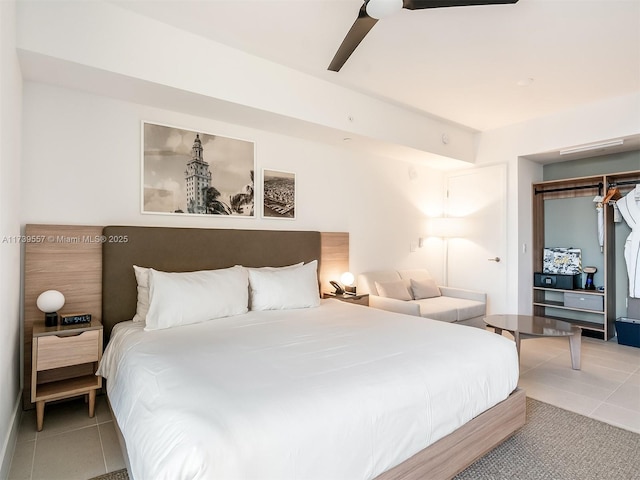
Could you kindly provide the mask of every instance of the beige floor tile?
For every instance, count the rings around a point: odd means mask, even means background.
[[[17,443],[14,452],[10,468],[8,480],[30,480],[33,466],[35,445],[35,441],[23,441]]]
[[[557,356],[557,354],[538,350],[531,350],[521,349],[520,358],[520,367],[521,371],[529,370],[540,366],[548,362]]]
[[[635,385],[640,385],[640,372],[637,372],[633,374],[625,381],[626,384]]]
[[[562,382],[568,382],[567,385],[575,384],[576,387],[568,388],[567,389],[576,393],[580,393],[579,388],[585,389],[594,388],[597,395],[593,398],[599,398],[604,401],[610,394],[622,385],[624,380],[628,379],[628,373],[618,379],[611,379],[598,373],[582,370],[573,370],[570,365],[560,365],[549,362],[525,373],[521,374],[522,377],[531,378],[539,382],[551,385],[563,389]],[[582,387],[577,387],[579,383]]]
[[[608,390],[611,393],[619,387],[630,378],[631,374],[593,365],[582,366],[581,370],[573,370],[570,365],[570,360],[567,356],[568,365],[563,362],[548,362],[527,373],[530,376],[543,376],[552,375],[579,382],[599,388]]]
[[[529,348],[538,350],[542,350],[553,353],[559,353],[566,350],[568,347],[568,341],[566,338],[558,337],[540,337],[538,338],[530,338],[524,339],[520,346],[524,349]]]
[[[85,480],[94,476],[106,473],[106,469],[97,425],[91,427],[83,428],[53,436],[37,438],[32,480]]]
[[[37,434],[38,439],[89,426],[96,425],[97,423],[96,417],[90,418],[88,415],[88,406],[85,402],[83,396],[66,401],[57,403],[47,403],[45,407],[43,430]]]
[[[640,414],[636,411],[629,410],[618,406],[605,403],[603,403],[590,415],[596,419],[618,427],[640,433]]]
[[[125,463],[113,422],[108,422],[99,424],[99,429],[107,472],[110,472],[121,469],[126,467]]]
[[[607,399],[612,393],[613,389],[598,387],[581,381],[576,377],[570,378],[568,373],[564,376],[556,375],[547,371],[542,367],[526,373],[520,378],[531,378],[537,383],[551,388],[584,396],[601,402]]]
[[[628,380],[632,373],[629,368],[619,368],[619,362],[610,358],[606,359],[597,358],[583,351],[580,357],[580,371],[590,375],[594,380],[601,378],[605,383],[609,381],[616,384],[621,384]],[[571,354],[568,350],[548,361],[545,367],[549,367],[553,366],[557,367],[560,371],[567,368],[571,369]]]
[[[521,354],[534,353],[540,355],[544,355],[551,358],[560,354],[567,350],[569,345],[567,339],[560,339],[564,341],[551,343],[544,341],[547,339],[539,338],[529,338],[521,340]]]
[[[623,384],[606,399],[606,403],[607,403],[621,407],[640,413],[640,385],[627,384]]]
[[[527,396],[546,403],[587,416],[597,408],[602,402],[593,398],[588,397],[557,388],[530,380],[521,378],[519,384],[525,391]]]
[[[96,406],[95,411],[97,423],[102,423],[109,422],[113,420],[110,409],[108,405],[107,397],[104,395],[99,395],[96,399]]]
[[[22,412],[19,429],[18,428],[17,442],[32,441],[36,439],[36,415],[35,408],[31,410],[27,410]]]
[[[584,350],[594,355],[605,357],[614,357],[635,365],[640,367],[640,348],[618,345],[617,343],[607,342],[603,342],[592,339],[585,340],[583,336],[583,342],[582,342]],[[599,344],[594,342],[601,342]]]
[[[606,368],[629,374],[634,373],[638,368],[626,361],[615,357],[611,355],[607,356],[596,356],[588,352],[582,351],[581,354],[581,369],[588,369],[594,367]],[[568,364],[570,365],[570,353],[567,347],[567,351],[551,359],[550,361],[559,365]]]
[[[571,356],[569,349],[567,348],[566,350],[551,358],[547,364],[555,365],[560,368],[572,369]],[[581,369],[585,368],[584,358],[585,358],[584,354],[581,354]]]

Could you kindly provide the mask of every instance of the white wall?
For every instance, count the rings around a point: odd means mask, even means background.
[[[530,246],[532,239],[532,222],[531,183],[542,180],[542,166],[521,157],[538,153],[556,151],[563,148],[631,135],[640,133],[640,94],[635,94],[586,105],[576,109],[483,133],[479,137],[476,165],[496,163],[507,163],[509,167],[508,176],[508,240],[507,307],[510,312],[531,313],[532,283],[533,277]],[[527,245],[527,250],[523,251],[523,245]]]
[[[3,0],[0,4],[0,324],[2,333],[0,337],[0,478],[6,478],[15,441],[16,432],[14,428],[19,411],[20,379],[20,244],[3,241],[8,237],[20,235],[19,206],[20,178],[20,154],[22,80],[15,50],[15,2]]]
[[[351,268],[355,274],[366,269],[420,265],[432,269],[434,276],[441,276],[441,252],[425,248],[410,254],[410,242],[417,243],[424,223],[424,210],[442,207],[442,173],[419,165],[400,162],[286,136],[217,121],[212,111],[212,118],[197,117],[39,83],[27,82],[24,88],[24,121],[21,208],[21,223],[112,224],[155,225],[230,228],[345,231],[351,233]],[[264,167],[296,172],[297,192],[297,218],[293,221],[268,219],[152,215],[141,213],[140,196],[141,120],[256,141],[257,173]],[[413,180],[409,174],[410,167],[415,173]]]
[[[85,82],[80,88],[123,98],[142,82],[148,82],[148,91],[161,86],[172,89],[167,95],[189,92],[194,95],[226,102],[226,109],[232,105],[255,110],[262,117],[268,112],[272,129],[284,122],[286,129],[294,119],[300,132],[314,130],[314,138],[326,133],[348,132],[337,137],[351,136],[364,143],[369,139],[375,139],[374,145],[382,144],[472,162],[474,157],[473,130],[456,124],[392,104],[229,47],[126,10],[112,3],[99,1],[88,2],[68,1],[44,2],[20,2],[18,20],[18,42],[24,63],[30,63],[30,74],[40,76],[35,80],[78,85]],[[450,139],[446,145],[441,139],[445,132]]]

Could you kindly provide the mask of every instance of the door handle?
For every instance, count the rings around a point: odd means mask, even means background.
[[[488,261],[493,261],[499,263],[501,261],[500,257],[495,257],[493,258],[489,258]]]

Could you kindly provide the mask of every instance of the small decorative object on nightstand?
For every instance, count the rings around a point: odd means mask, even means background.
[[[83,395],[88,395],[89,416],[94,417],[96,391],[102,387],[102,377],[94,375],[102,355],[103,327],[99,321],[94,320],[89,323],[64,326],[46,326],[40,323],[34,323],[33,330],[31,400],[36,404],[37,422],[37,430],[41,432],[43,425],[45,402]]]
[[[367,306],[369,305],[369,294],[352,294],[346,293],[342,294],[328,293],[323,293],[322,299],[335,299],[346,302],[351,303]]]

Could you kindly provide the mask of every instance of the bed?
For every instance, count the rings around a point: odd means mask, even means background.
[[[147,330],[144,323],[131,321],[137,312],[137,289],[132,265],[144,265],[163,272],[182,272],[237,268],[280,267],[318,262],[317,271],[326,270],[328,258],[341,254],[324,247],[320,232],[280,232],[129,227],[104,227],[103,236],[129,239],[123,243],[104,243],[102,250],[102,322],[110,339],[99,369],[106,379],[108,396],[132,479],[141,480],[150,478],[351,479],[450,478],[516,431],[525,422],[525,393],[517,388],[518,364],[514,343],[486,331],[387,312],[328,299],[313,307],[254,311],[176,327]]]

